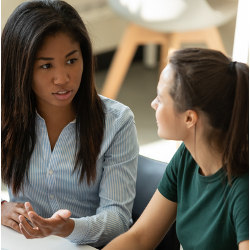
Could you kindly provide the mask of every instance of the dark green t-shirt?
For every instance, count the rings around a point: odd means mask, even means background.
[[[209,176],[203,176],[199,174],[199,167],[194,160],[184,144],[182,144],[168,165],[158,188],[161,194],[168,199],[178,204],[177,208],[176,227],[177,235],[184,250],[224,250],[238,249],[238,243],[249,239],[249,178],[248,174],[232,179],[231,187],[228,183],[224,168],[222,168],[213,175]]]

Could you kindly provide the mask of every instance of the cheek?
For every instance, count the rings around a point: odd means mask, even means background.
[[[155,112],[155,114],[157,122],[159,122],[161,119],[161,111],[158,107]]]
[[[158,129],[164,130],[168,124],[168,116],[166,112],[163,108],[159,108],[159,106],[156,111],[156,122],[157,120]]]
[[[157,109],[156,110],[156,117],[161,120],[163,120],[164,117],[166,117],[167,113],[165,109],[162,105],[158,105]]]
[[[34,78],[31,86],[31,87],[34,93],[36,94],[38,88],[38,84],[36,80]]]
[[[32,88],[35,92],[35,90],[39,90],[39,91],[44,88],[46,88],[50,85],[47,84],[50,82],[50,75],[49,77],[48,73],[43,73],[39,70],[35,71],[34,71],[33,75],[32,84]]]
[[[175,128],[174,119],[175,117],[166,109],[162,108],[158,108],[156,114],[156,118],[158,126],[159,131],[161,131],[161,133],[165,133],[171,130],[171,131]]]
[[[81,80],[83,76],[82,73],[83,73],[83,69],[82,68],[78,68],[74,73],[74,81],[76,84],[76,85],[80,86]]]
[[[35,93],[40,92],[44,91],[43,90],[43,88],[44,84],[43,84],[38,80],[34,79],[32,83],[32,89]]]

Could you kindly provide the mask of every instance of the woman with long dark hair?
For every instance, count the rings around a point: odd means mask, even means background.
[[[2,33],[2,162],[1,170],[2,180],[9,187],[10,202],[1,202],[2,224],[22,233],[28,238],[44,237],[51,234],[67,237],[71,241],[82,244],[102,245],[129,228],[135,188],[138,148],[134,118],[129,108],[117,102],[98,95],[94,83],[94,66],[91,42],[84,24],[76,10],[64,1],[27,1],[16,8],[8,20]],[[26,219],[31,220],[31,226]]]
[[[157,89],[157,97],[152,101],[152,106],[155,110],[159,136],[165,139],[176,140],[183,140],[182,144],[168,165],[156,192],[141,216],[129,231],[111,242],[105,249],[154,249],[161,240],[175,220],[177,236],[184,250],[237,250],[244,250],[249,249],[249,130],[249,69],[247,65],[239,62],[233,62],[217,50],[189,48],[174,52],[171,56],[168,64],[161,74]]]

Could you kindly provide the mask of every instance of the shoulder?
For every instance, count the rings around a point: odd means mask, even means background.
[[[194,163],[194,160],[188,149],[186,147],[184,143],[182,143],[171,160],[169,164],[171,167],[171,165],[178,166],[182,166],[191,165],[189,164]]]
[[[230,184],[228,185],[229,189],[229,202],[230,202],[235,215],[237,215],[239,210],[240,210],[242,214],[242,209],[246,213],[248,214],[249,194],[249,174],[244,174],[244,175],[237,177],[232,178],[231,186]]]
[[[192,175],[195,170],[196,165],[194,160],[184,143],[182,143],[173,157],[167,166],[164,174],[160,183],[158,187],[158,189],[161,193],[164,196],[168,199],[174,202],[177,202],[178,198],[178,190],[181,185],[183,185],[184,181],[188,180],[188,181],[192,179]],[[190,168],[194,169],[192,170],[194,171],[190,171]]]
[[[249,174],[245,174],[243,175],[232,179],[232,181],[229,193],[229,203],[231,206],[231,212],[233,224],[235,228],[237,235],[237,241],[238,243],[247,239],[249,239]]]
[[[243,194],[247,194],[248,197],[249,189],[249,175],[248,173],[237,177],[232,178],[232,183],[231,187],[233,196],[238,197]]]
[[[166,169],[165,174],[167,176],[172,176],[172,178],[175,178],[176,182],[180,179],[181,183],[184,178],[190,179],[194,173],[197,169],[197,165],[191,154],[187,148],[186,147],[184,143],[182,143],[169,163]]]
[[[134,115],[132,111],[131,111],[129,107],[115,100],[110,99],[103,96],[99,95],[101,99],[103,104],[106,121],[106,122],[111,121],[113,122],[117,120],[118,121],[134,120]]]
[[[136,129],[135,125],[134,116],[130,108],[123,104],[117,101],[101,96],[100,97],[102,102],[105,115],[105,125],[104,136],[100,155],[105,153],[106,157],[112,152],[112,158],[122,154],[123,155],[129,152],[133,155],[134,154],[138,154],[138,145]],[[117,152],[115,156],[115,152]]]
[[[177,176],[183,176],[184,172],[188,172],[189,173],[191,171],[187,171],[188,166],[192,165],[195,163],[193,158],[190,153],[186,147],[184,143],[182,143],[176,152],[167,166],[165,173],[165,176],[171,176],[175,178],[177,178]]]

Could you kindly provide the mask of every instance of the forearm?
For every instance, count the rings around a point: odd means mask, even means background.
[[[118,250],[116,249],[123,250],[128,250],[126,249],[132,250],[136,250],[141,249],[148,250],[153,249],[146,246],[145,245],[143,241],[141,241],[139,237],[134,233],[131,230],[123,234],[111,241],[108,245],[103,248],[103,250],[113,250],[111,249]]]
[[[249,240],[245,240],[247,241],[243,241],[239,243],[239,250],[249,250]]]
[[[129,219],[122,220],[122,215],[116,212],[111,210],[112,211],[104,211],[101,213],[93,216],[80,218],[74,218],[75,226],[73,232],[66,238],[71,241],[78,244],[91,244],[96,247],[105,245],[114,238],[128,230],[129,226]]]

